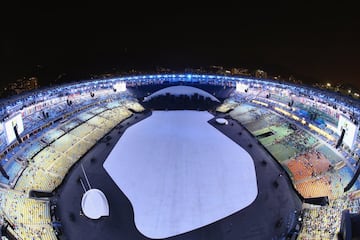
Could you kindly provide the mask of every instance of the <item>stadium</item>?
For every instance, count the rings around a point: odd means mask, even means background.
[[[1,235],[3,239],[167,239],[171,240],[270,239],[350,239],[359,237],[360,187],[358,166],[360,153],[359,131],[360,104],[356,100],[319,89],[271,80],[237,76],[186,74],[158,74],[125,76],[82,81],[40,89],[1,100],[0,151],[1,168],[0,183],[0,215]]]

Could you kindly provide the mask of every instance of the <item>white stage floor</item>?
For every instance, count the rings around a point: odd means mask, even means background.
[[[127,129],[107,158],[104,163],[104,167],[115,182],[128,198],[134,209],[135,225],[142,234],[150,238],[157,239],[166,238],[187,232],[209,224],[226,217],[250,205],[255,199],[258,193],[256,175],[253,159],[246,151],[216,129],[206,122],[214,117],[207,112],[187,111],[156,111],[148,118]]]

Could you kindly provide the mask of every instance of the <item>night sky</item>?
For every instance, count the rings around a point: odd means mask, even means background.
[[[332,82],[350,83],[360,88],[360,18],[356,6],[331,5],[331,3],[321,6],[310,5],[274,6],[227,4],[217,1],[213,4],[195,5],[190,3],[169,1],[168,5],[136,3],[120,6],[100,7],[87,5],[69,8],[61,6],[50,8],[24,8],[8,11],[4,8],[1,16],[0,61],[1,85],[24,76],[38,76],[42,84],[58,78],[60,74],[67,73],[59,79],[78,79],[93,73],[110,72],[116,70],[127,70],[131,69],[152,71],[156,65],[176,70],[183,70],[189,67],[195,68],[200,66],[219,65],[226,67],[242,67],[252,69],[260,68],[271,73],[278,73],[285,76],[291,74],[304,81]]]

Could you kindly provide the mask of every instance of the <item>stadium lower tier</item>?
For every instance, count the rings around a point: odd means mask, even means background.
[[[33,199],[29,197],[29,191],[34,190],[44,192],[53,192],[62,182],[64,178],[74,164],[90,149],[99,141],[104,137],[106,133],[112,129],[125,119],[130,117],[133,113],[124,105],[98,111],[85,121],[77,120],[77,125],[73,124],[77,117],[75,116],[47,131],[43,131],[36,139],[32,139],[31,143],[20,147],[7,161],[10,163],[8,172],[11,177],[8,179],[2,177],[1,182],[4,187],[1,191],[1,200],[0,204],[2,223],[2,228],[6,227],[6,232],[17,239],[57,239],[58,232],[54,230],[53,224],[57,221],[50,216],[50,199]],[[128,106],[132,106],[140,111],[144,110],[137,102],[128,104]],[[91,114],[95,109],[89,109],[87,113]],[[15,180],[13,176],[18,175]],[[70,124],[71,128],[67,128]]]
[[[115,186],[111,179],[104,178],[100,170],[103,160],[98,156],[106,156],[127,127],[141,120],[141,116],[133,113],[145,110],[137,101],[125,101],[120,103],[109,103],[108,107],[95,106],[79,113],[66,120],[40,132],[33,138],[16,148],[7,156],[5,170],[9,174],[9,178],[1,176],[0,203],[2,226],[7,228],[7,232],[19,239],[79,239],[80,235],[74,227],[79,223],[79,229],[87,230],[90,238],[98,239],[95,234],[105,228],[105,224],[109,224],[108,230],[111,237],[117,230],[126,236],[131,232],[136,234],[134,239],[148,239],[138,232],[134,225],[133,212],[126,196]],[[256,141],[252,144],[244,147],[250,152],[262,146],[277,162],[288,175],[296,191],[304,198],[328,196],[331,204],[321,207],[298,207],[298,203],[293,203],[286,213],[282,212],[274,216],[270,211],[268,223],[271,230],[264,230],[269,226],[258,224],[249,219],[262,216],[262,212],[257,210],[244,210],[208,226],[174,237],[174,239],[235,239],[240,236],[259,239],[269,239],[269,236],[281,236],[289,233],[289,226],[294,227],[301,213],[303,225],[299,234],[301,239],[335,239],[340,227],[341,210],[348,209],[353,213],[359,213],[359,195],[355,194],[360,188],[360,184],[357,180],[349,192],[344,193],[344,188],[354,174],[354,164],[337,151],[335,144],[311,129],[278,112],[250,102],[246,104],[235,99],[228,99],[224,104],[220,105],[216,116],[225,117],[230,120],[230,124],[220,127],[222,132],[227,132],[226,128],[237,128],[225,134],[236,142],[249,132]],[[110,209],[118,209],[115,215],[95,225],[84,217],[80,210],[80,198],[84,191],[78,178],[84,175],[79,167],[79,162],[83,163],[91,179],[99,179],[100,186],[108,191],[107,196],[114,196],[110,201]],[[265,172],[267,185],[271,192],[259,195],[267,199],[277,192],[274,179],[280,172]],[[53,192],[55,198],[47,199],[31,199],[28,194],[32,190]],[[284,195],[270,200],[279,202],[271,204],[284,204]],[[101,144],[106,146],[104,152],[98,152],[94,146]],[[265,162],[260,160],[255,164],[258,169],[264,168]],[[241,226],[239,231],[249,230],[246,236],[235,230],[235,226]],[[57,207],[56,213],[50,214],[53,205]],[[116,208],[117,201],[124,207]],[[72,207],[74,201],[79,203]],[[241,214],[245,211],[250,215]],[[120,224],[113,224],[116,220]]]

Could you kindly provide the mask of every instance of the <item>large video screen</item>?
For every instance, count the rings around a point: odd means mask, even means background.
[[[4,122],[4,126],[7,143],[8,144],[12,143],[15,139],[16,140],[15,128],[16,128],[19,135],[24,131],[24,128],[21,114],[17,114],[19,115],[16,115],[10,119]]]
[[[244,91],[248,89],[248,85],[238,82],[236,84],[236,91],[239,92],[246,92]]]
[[[353,148],[354,143],[355,143],[358,132],[358,126],[356,125],[350,120],[344,116],[342,115],[340,115],[338,126],[337,130],[340,137],[343,129],[345,130],[345,134],[343,140],[343,142],[351,148]]]
[[[117,90],[118,92],[122,92],[126,91],[126,82],[121,82],[114,84],[113,88]]]

